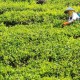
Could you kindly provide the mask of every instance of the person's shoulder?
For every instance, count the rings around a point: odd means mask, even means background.
[[[73,17],[76,18],[80,18],[80,17],[79,17],[77,12],[73,12]]]
[[[73,12],[73,16],[78,16],[77,12]]]
[[[77,12],[73,12],[73,14],[77,14]]]

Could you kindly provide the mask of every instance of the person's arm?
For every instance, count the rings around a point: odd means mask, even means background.
[[[71,23],[69,22],[65,22],[64,21],[63,26],[69,25]]]
[[[74,20],[70,21],[64,22],[62,26],[70,25],[70,24],[74,22]]]
[[[73,23],[75,20],[79,19],[79,15],[78,17],[77,13],[73,13],[72,18],[68,20],[69,23]]]
[[[76,16],[75,15],[72,15],[72,17],[69,17],[69,20],[66,22],[63,23],[63,26],[69,25],[69,24],[73,23],[76,20]],[[71,19],[70,18],[71,18]]]
[[[63,23],[63,26],[69,25],[71,23],[70,20],[70,16],[68,21]]]
[[[68,21],[63,23],[63,27],[64,26],[68,25],[72,23],[76,20],[79,19],[79,15],[78,17],[77,13],[73,13],[71,20],[69,16],[69,20]]]

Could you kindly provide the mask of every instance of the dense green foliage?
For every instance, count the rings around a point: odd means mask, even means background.
[[[67,15],[64,14],[64,11],[67,7],[69,5],[71,6],[79,12],[80,10],[80,1],[78,0],[50,0],[46,2],[46,3],[42,5],[36,4],[35,0],[0,0],[0,80],[80,80],[80,25],[79,21],[74,23],[74,24],[62,28],[62,23],[67,20],[66,19]]]

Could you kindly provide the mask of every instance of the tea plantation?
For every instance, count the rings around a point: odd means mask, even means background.
[[[76,10],[78,12],[80,12],[80,0],[47,0],[45,4],[36,4],[36,0],[0,0],[0,80],[80,80],[80,23],[79,21],[72,24],[68,26],[66,26],[62,28],[62,23],[67,20],[67,15],[64,14],[64,10],[69,6],[70,6]]]

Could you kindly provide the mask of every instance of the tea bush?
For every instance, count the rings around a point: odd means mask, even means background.
[[[36,4],[35,0],[30,0],[30,4],[28,1],[29,0],[25,0],[22,2],[23,0],[7,0],[9,1],[4,0],[0,0],[0,79],[3,80],[80,80],[80,31],[79,22],[75,22],[75,23],[70,25],[63,28],[62,27],[62,23],[67,20],[66,19],[67,16],[64,14],[64,10],[65,10],[68,4],[74,8],[78,11],[80,10],[79,3],[80,1],[78,0],[61,0],[53,0],[46,1],[48,2],[43,5],[40,5]]]

